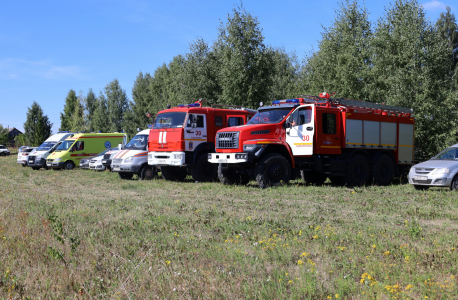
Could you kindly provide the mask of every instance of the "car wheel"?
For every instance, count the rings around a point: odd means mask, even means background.
[[[69,161],[65,162],[65,166],[64,164],[65,169],[70,170],[74,169],[75,168],[75,164],[71,161]]]
[[[453,191],[458,191],[458,175],[454,177],[450,185],[450,190]]]
[[[286,184],[289,182],[291,175],[291,168],[289,163],[286,158],[281,155],[274,153],[270,153],[265,156],[257,165],[255,169],[255,177],[258,184],[260,188],[265,188],[269,186],[277,186],[282,184]]]
[[[144,166],[141,170],[140,175],[141,176],[139,176],[141,180],[150,180],[155,177],[154,167],[150,166]]]

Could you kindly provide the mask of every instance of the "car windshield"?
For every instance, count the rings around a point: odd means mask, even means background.
[[[75,140],[66,140],[55,150],[58,151],[65,151],[69,149],[70,149],[70,147],[77,141]]]
[[[283,108],[266,110],[261,110],[256,113],[250,120],[247,124],[269,124],[278,123],[282,121],[289,113],[292,109],[291,107],[287,108]]]
[[[131,140],[124,148],[124,149],[139,150],[146,150],[147,143],[148,139],[148,135],[136,135],[135,137],[131,139]]]
[[[6,149],[6,147],[2,145],[0,145],[0,149]]]
[[[454,147],[450,147],[442,151],[438,154],[431,159],[433,160],[458,160],[458,148]]]
[[[36,150],[39,151],[47,151],[51,149],[56,143],[57,142],[45,142],[39,146]]]
[[[24,149],[20,149],[20,152],[27,153],[31,152],[36,148],[26,148]]]
[[[186,113],[184,112],[165,112],[167,113],[162,113],[158,115],[157,115],[153,128],[157,129],[166,127],[169,128],[179,128],[183,127],[186,115]]]

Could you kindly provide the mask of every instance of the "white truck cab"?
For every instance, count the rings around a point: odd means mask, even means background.
[[[29,154],[27,161],[28,166],[32,167],[33,170],[38,170],[43,167],[47,168],[46,164],[46,160],[49,154],[51,154],[60,144],[63,141],[67,138],[75,134],[70,132],[66,131],[64,132],[60,132],[51,136],[36,149]]]
[[[113,172],[118,172],[121,179],[131,179],[135,173],[137,174],[141,180],[151,180],[157,173],[156,167],[148,165],[148,145],[149,129],[146,129],[137,133],[137,135],[120,151],[112,157],[111,167]]]

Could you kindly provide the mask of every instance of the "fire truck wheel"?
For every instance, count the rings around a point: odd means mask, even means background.
[[[119,172],[118,173],[118,174],[121,179],[128,180],[132,179],[133,175],[133,173]]]
[[[165,180],[172,181],[182,181],[186,178],[187,174],[187,170],[186,168],[174,167],[166,166],[162,166],[161,169],[162,176]]]
[[[75,166],[73,162],[72,161],[69,161],[65,162],[65,169],[70,170],[74,169]]]
[[[373,182],[378,185],[388,185],[392,182],[394,175],[394,165],[392,160],[386,155],[380,155],[375,162],[372,167],[372,172]]]
[[[250,181],[250,177],[246,174],[237,174],[236,170],[233,168],[228,168],[224,170],[223,171],[222,167],[220,163],[218,166],[218,177],[221,183],[225,185],[231,185],[236,184],[245,185]]]
[[[208,162],[208,158],[206,153],[200,155],[192,169],[191,174],[193,178],[194,181],[203,182],[210,182],[216,180],[218,175],[217,172],[217,165],[212,163]]]
[[[345,185],[346,181],[345,183],[345,177],[341,176],[330,176],[329,178],[331,182],[332,185],[335,186],[341,186]]]
[[[281,155],[274,153],[270,153],[265,156],[257,165],[255,169],[255,177],[258,184],[260,188],[265,188],[269,186],[277,186],[281,184],[287,184],[290,179],[291,175],[291,168],[286,158]]]
[[[142,180],[152,180],[150,179],[154,178],[155,174],[153,167],[149,166],[144,166],[141,170],[139,176],[141,181]]]
[[[309,172],[302,170],[300,172],[302,180],[303,180],[305,185],[314,184],[318,186],[319,186],[323,185],[326,180],[327,176],[325,174],[313,172]]]
[[[353,157],[349,163],[347,169],[347,186],[360,186],[368,183],[370,176],[370,168],[369,163],[363,155],[357,154],[353,156]]]

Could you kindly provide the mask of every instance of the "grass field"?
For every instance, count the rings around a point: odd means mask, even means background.
[[[150,181],[120,180],[116,173],[79,170],[67,171],[36,171],[16,165],[16,156],[0,157],[0,298],[93,299],[109,298],[132,299],[156,298],[163,299],[290,299],[425,299],[458,299],[458,251],[458,194],[444,189],[417,191],[410,185],[397,183],[388,187],[372,186],[354,189],[329,186],[305,186],[298,181],[282,187],[260,190],[254,182],[246,186],[224,186],[219,183],[169,182],[159,179]]]

